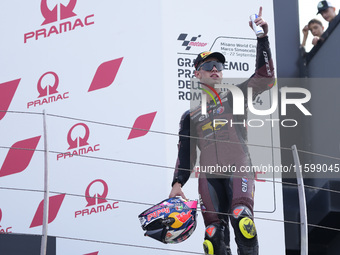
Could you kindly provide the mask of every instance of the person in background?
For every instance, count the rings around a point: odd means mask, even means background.
[[[328,22],[329,22],[329,25],[327,29],[323,34],[320,40],[318,40],[318,45],[321,45],[327,38],[332,32],[340,21],[340,15],[337,15],[335,9],[335,7],[331,2],[327,1],[320,1],[318,4],[317,8],[318,10],[317,14],[321,14],[322,17]]]
[[[317,6],[318,10],[317,14],[321,14],[321,15],[327,22],[331,22],[337,15],[335,11],[335,7],[331,2],[327,1],[320,1]]]
[[[317,19],[311,19],[308,24],[304,27],[302,31],[304,36],[303,39],[301,46],[304,47],[305,47],[308,35],[309,30],[310,31],[314,37],[313,36],[312,44],[315,46],[320,39],[324,31],[324,27],[322,23],[322,22]]]
[[[329,37],[340,22],[340,15],[337,15],[335,11],[335,7],[331,2],[327,1],[320,1],[317,6],[318,11],[317,14],[321,14],[322,17],[329,23],[328,27],[319,38],[314,40],[314,47],[307,54],[306,52],[304,48],[305,47],[300,47],[301,61],[301,66],[306,66],[316,53],[322,46],[327,39]],[[302,76],[306,75],[305,72]]]

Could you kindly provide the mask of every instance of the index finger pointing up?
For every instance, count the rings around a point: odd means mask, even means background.
[[[262,15],[262,7],[261,5],[259,11],[258,16],[261,17]]]

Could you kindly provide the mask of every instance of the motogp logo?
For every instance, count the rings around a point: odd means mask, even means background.
[[[197,39],[202,36],[200,35],[191,37],[187,37],[188,35],[189,34],[181,33],[177,39],[177,40],[182,41],[183,41],[182,46],[184,46],[186,51],[191,49],[191,47],[204,47],[208,44],[206,43],[198,42]]]

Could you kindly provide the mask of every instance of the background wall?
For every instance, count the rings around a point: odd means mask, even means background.
[[[220,51],[226,56],[228,68],[224,71],[224,77],[237,78],[248,78],[255,70],[255,55],[241,55],[256,44],[255,35],[248,25],[249,15],[258,12],[259,6],[263,6],[263,15],[270,25],[270,41],[275,62],[275,29],[272,0],[256,1],[244,0],[237,2],[243,9],[242,13],[236,12],[229,1],[214,1],[208,7],[205,1],[75,1],[13,1],[0,3],[0,8],[7,11],[0,18],[3,39],[0,43],[1,74],[0,87],[0,109],[7,111],[0,113],[0,223],[2,232],[38,235],[42,232],[43,173],[44,169],[42,111],[46,109],[47,115],[50,177],[50,214],[48,234],[56,237],[56,254],[106,254],[119,253],[160,254],[160,251],[147,248],[152,247],[202,253],[203,220],[199,214],[197,231],[186,242],[176,245],[164,245],[144,236],[137,217],[139,213],[168,196],[177,152],[177,135],[178,125],[181,114],[189,108],[192,97],[188,83],[193,74],[192,63],[198,53],[207,50]],[[255,206],[261,253],[268,254],[275,248],[276,254],[284,254],[284,231],[282,223],[265,220],[260,218],[283,220],[282,195],[280,180],[264,174],[256,183]],[[279,151],[269,148],[279,145],[278,127],[271,128],[267,126],[262,129],[249,129],[249,143],[266,147],[250,146],[254,166],[261,163],[280,164]],[[190,180],[184,190],[188,198],[197,199],[197,180]],[[268,107],[271,98],[268,93],[259,97],[265,103],[256,107]],[[180,254],[163,250],[162,254]],[[236,247],[232,241],[232,249],[236,254]]]

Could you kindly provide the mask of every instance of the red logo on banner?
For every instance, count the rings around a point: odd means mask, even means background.
[[[67,141],[69,145],[68,152],[57,154],[57,160],[64,158],[62,159],[64,159],[72,157],[75,155],[83,155],[88,153],[91,152],[99,151],[100,150],[99,145],[101,144],[97,144],[93,146],[88,143],[88,141],[90,134],[90,130],[88,126],[83,123],[79,123],[72,126],[67,135]],[[81,127],[85,132],[85,134],[82,138],[79,134],[78,136],[79,128],[77,132],[74,129],[77,127]],[[73,140],[72,136],[77,136]]]
[[[40,7],[42,15],[45,19],[41,25],[45,25],[59,21],[59,22],[47,28],[43,28],[32,31],[24,34],[24,43],[33,38],[37,40],[42,37],[44,38],[49,37],[52,35],[58,35],[69,31],[74,30],[79,27],[83,27],[88,26],[94,24],[93,18],[94,14],[87,15],[85,18],[78,18],[74,20],[64,20],[66,19],[77,16],[74,12],[75,7],[78,0],[69,0],[69,2],[66,6],[62,4],[56,4],[51,10],[47,4],[47,0],[42,0]]]
[[[70,145],[68,149],[73,149],[75,148],[84,146],[88,145],[88,138],[89,140],[90,131],[87,125],[83,123],[79,123],[75,125],[69,130],[67,137],[67,141],[69,145]],[[76,139],[72,140],[72,132],[76,126],[82,126],[85,130],[85,135],[82,139],[82,137],[77,137]]]
[[[128,139],[131,139],[143,136],[147,134],[153,122],[157,112],[153,112],[151,113],[139,116],[135,121],[133,126],[130,132]]]
[[[86,255],[98,255],[100,253],[98,252],[92,252],[94,253],[83,254]]]
[[[21,172],[25,170],[28,166],[32,158],[41,136],[37,136],[32,138],[16,142],[16,143],[12,145],[10,149],[0,170],[0,177],[1,177]]]
[[[57,74],[54,72],[50,71],[43,74],[38,81],[37,85],[37,89],[39,94],[38,99],[27,103],[27,108],[39,106],[55,102],[69,98],[68,94],[70,93],[68,92],[58,94],[57,87],[58,89],[59,83],[59,78]],[[53,82],[47,84],[44,88],[42,82],[45,77],[47,77],[52,78]],[[51,80],[50,78],[49,83]]]
[[[6,227],[8,228],[2,227],[0,224],[0,234],[3,233],[13,233],[9,230],[13,227]],[[0,223],[2,219],[2,211],[0,208]]]
[[[39,97],[43,97],[49,95],[55,94],[59,92],[57,90],[59,83],[59,79],[58,75],[54,72],[47,72],[41,76],[39,80],[37,85],[37,89],[39,93]],[[51,87],[51,85],[49,85],[44,88],[42,88],[42,84],[41,83],[43,78],[49,74],[53,75],[54,79],[54,83]]]
[[[56,5],[51,11],[48,7],[47,4],[47,0],[42,0],[41,3],[41,12],[45,20],[42,24],[43,25],[58,21],[58,5]],[[60,4],[60,20],[61,20],[75,16],[77,15],[73,12],[73,11],[75,7],[77,0],[70,0],[67,6],[65,6],[62,4]]]
[[[202,42],[198,42],[197,39],[202,36],[201,35],[195,36],[190,37],[190,35],[187,39],[188,34],[182,33],[181,33],[178,38],[177,40],[182,41],[183,41],[182,46],[186,47],[185,48],[185,50],[190,50],[191,47],[203,47],[207,46],[207,43]],[[202,59],[205,55],[201,54]]]
[[[102,63],[98,68],[93,79],[88,91],[88,92],[101,89],[110,86],[114,81],[119,69],[122,62],[123,58],[118,58],[120,59],[117,59]]]
[[[49,204],[48,219],[48,223],[50,223],[54,221],[57,216],[58,212],[59,212],[60,208],[65,196],[65,194],[61,194],[55,196],[49,197]],[[43,223],[43,214],[44,200],[42,200],[39,205],[34,217],[30,226],[30,228],[38,226],[41,226]]]
[[[86,207],[91,206],[98,204],[106,203],[107,202],[106,198],[108,193],[108,186],[106,182],[102,180],[98,179],[93,181],[88,185],[88,186],[85,192],[85,196],[88,203],[86,206]],[[90,196],[90,189],[93,184],[98,182],[102,184],[104,189],[103,194],[95,194],[94,196]]]
[[[108,187],[107,183],[103,180],[99,179],[96,179],[89,184],[85,192],[85,198],[87,202],[86,208],[91,206],[91,208],[87,208],[82,210],[79,210],[75,212],[75,217],[88,215],[95,214],[107,211],[108,210],[118,209],[118,202],[108,202],[106,198],[108,194]],[[93,196],[90,195],[90,191],[91,187],[96,183],[100,183],[103,187],[103,192],[101,195],[97,193]]]
[[[0,84],[0,121],[6,115],[6,111],[8,110],[13,98],[17,88],[21,79],[16,79],[18,80],[15,80],[3,83]]]

